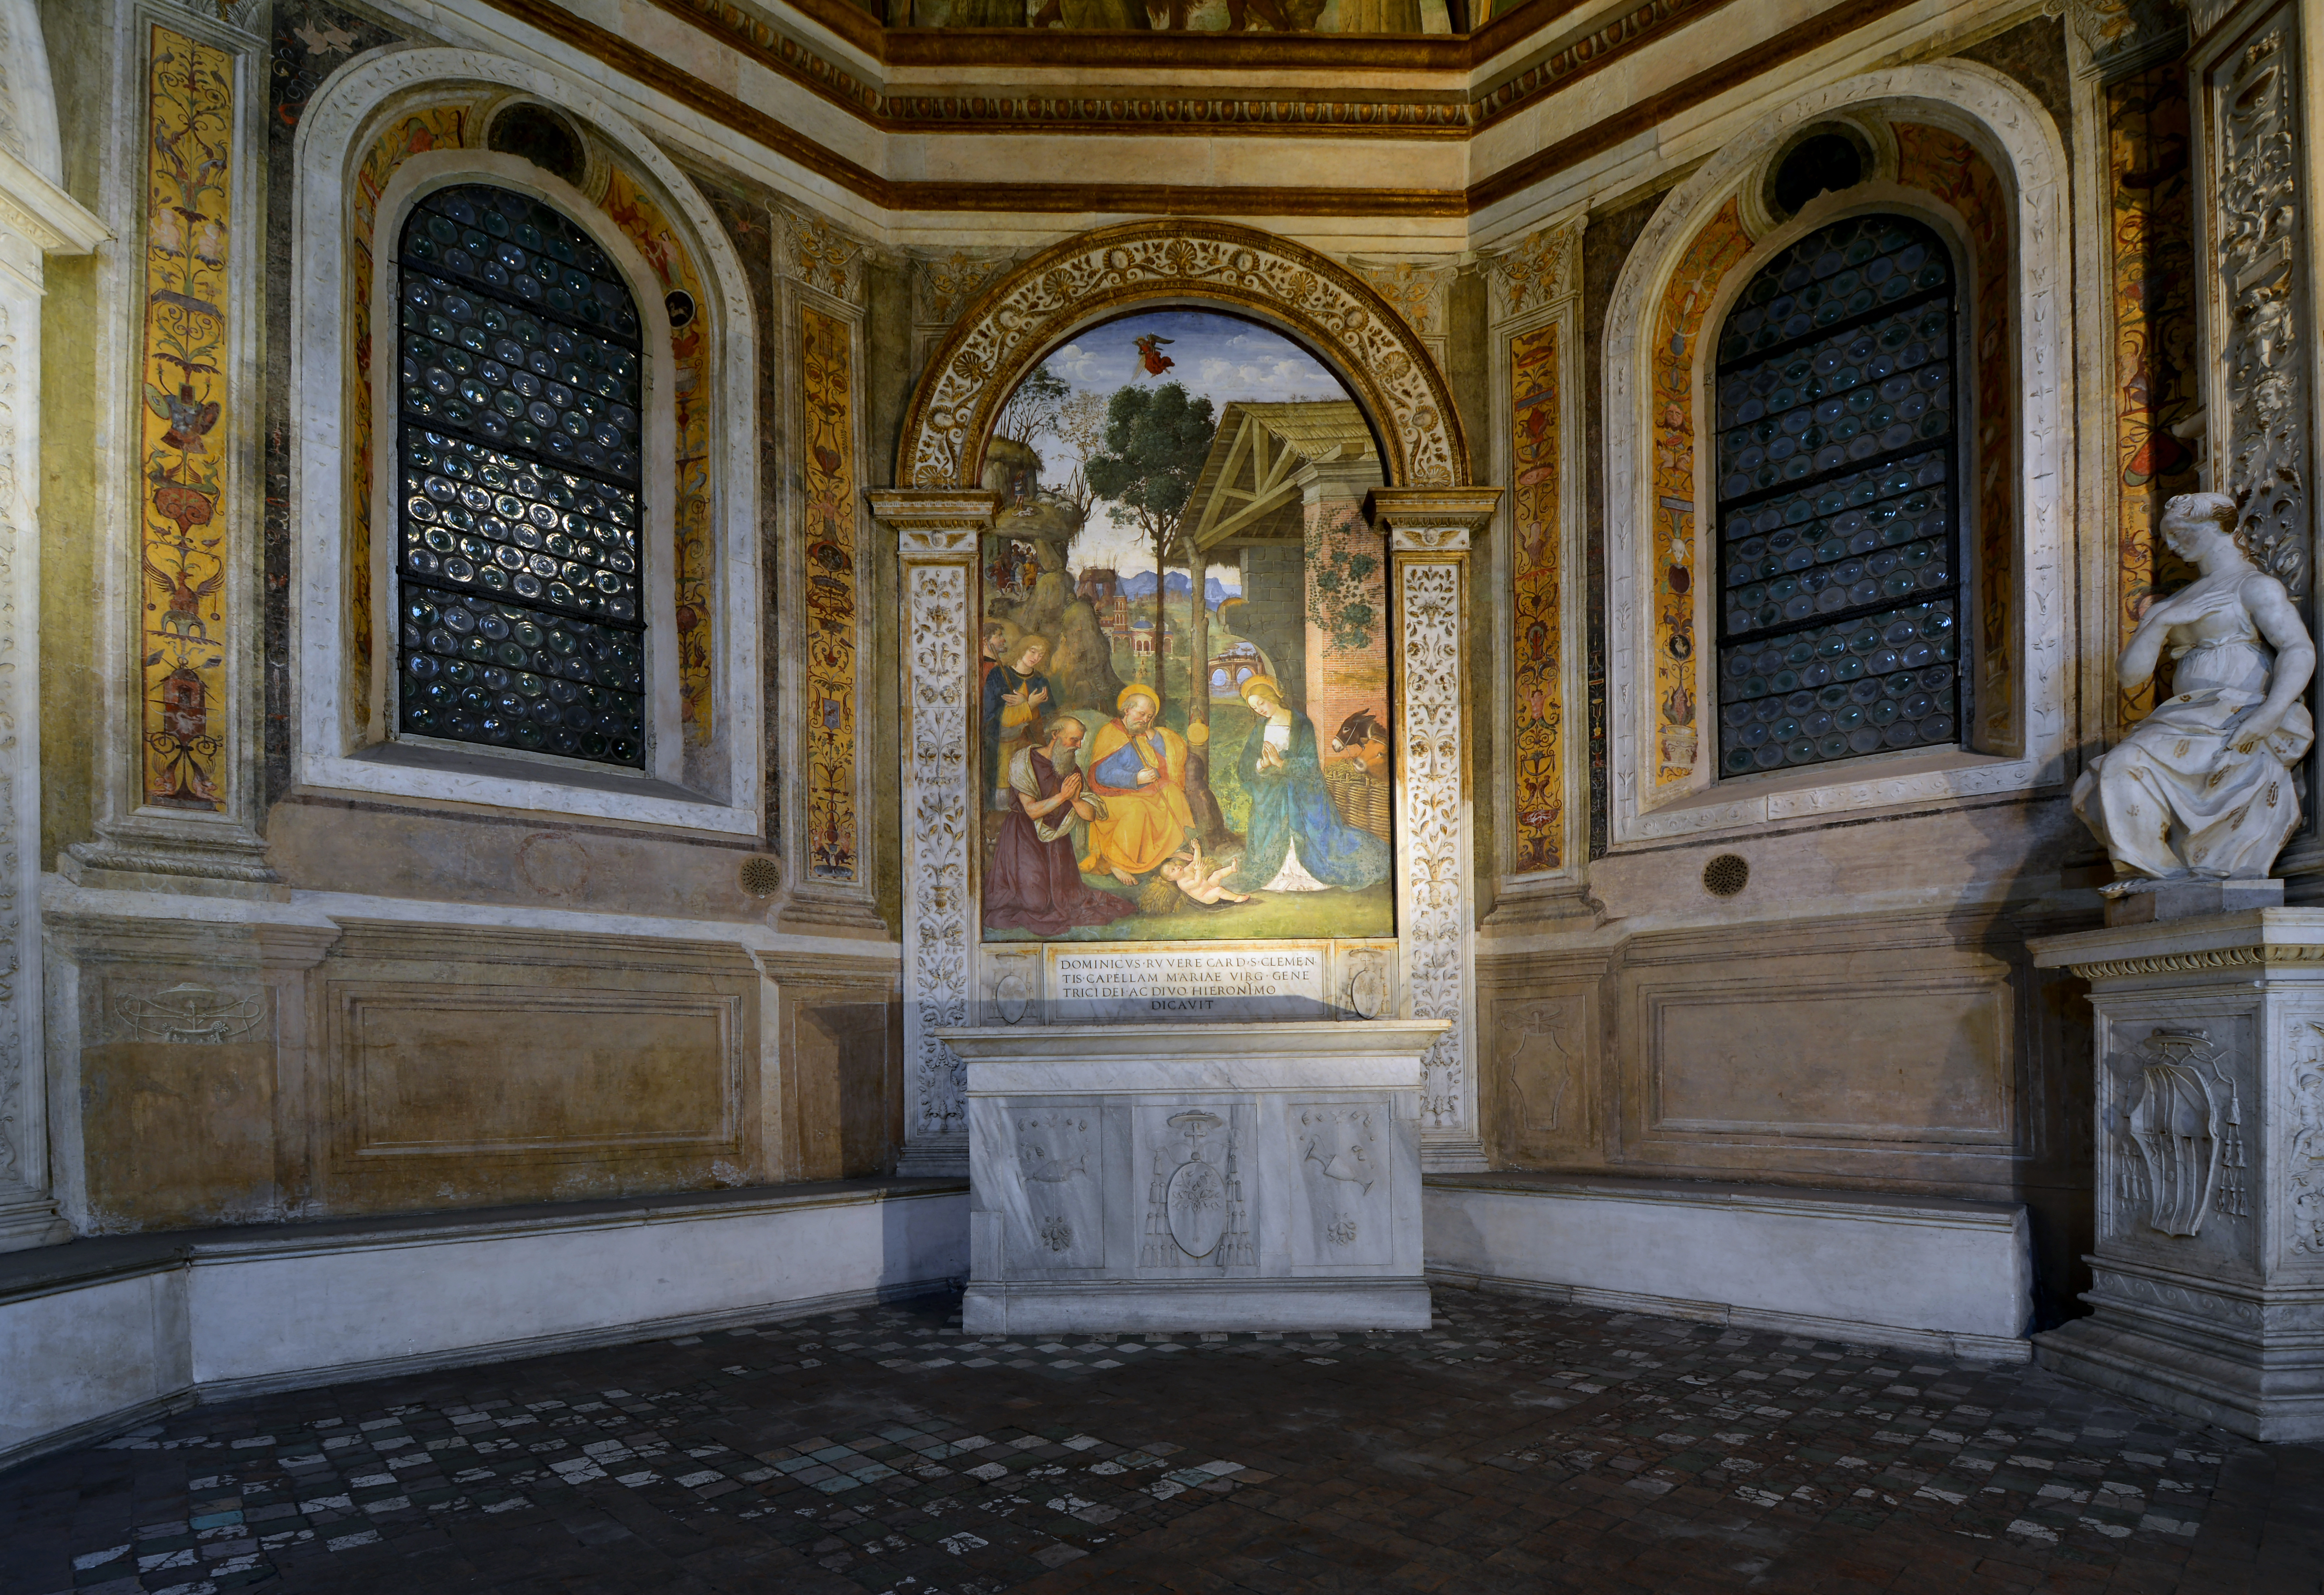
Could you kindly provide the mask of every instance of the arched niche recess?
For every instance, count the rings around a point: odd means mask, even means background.
[[[1471,979],[1463,613],[1470,540],[1492,514],[1500,490],[1474,485],[1466,443],[1443,373],[1401,316],[1353,274],[1318,253],[1255,230],[1212,221],[1151,220],[1098,229],[1055,245],[1016,268],[970,307],[928,363],[905,419],[892,488],[871,492],[873,511],[897,539],[904,680],[901,749],[907,1143],[899,1167],[907,1174],[962,1175],[968,1167],[964,1065],[940,1035],[945,1027],[1020,1017],[1043,1000],[1039,958],[988,953],[977,930],[977,814],[971,801],[977,539],[991,526],[1000,496],[981,486],[984,453],[1003,401],[1028,372],[1081,330],[1134,310],[1178,307],[1221,310],[1262,323],[1296,340],[1333,370],[1368,416],[1379,443],[1384,484],[1370,495],[1391,567],[1389,652],[1397,754],[1395,951],[1392,956],[1395,1015],[1449,1021],[1424,1060],[1421,1122],[1425,1166],[1480,1170]]]
[[[1222,309],[1265,322],[1303,344],[1332,367],[1379,429],[1385,479],[1393,487],[1456,488],[1471,484],[1469,453],[1448,388],[1430,355],[1397,312],[1351,272],[1314,251],[1254,229],[1211,221],[1145,221],[1097,229],[1053,246],[1007,274],[969,308],[935,354],[917,387],[899,443],[895,481],[906,488],[974,487],[1001,405],[1026,374],[1079,330],[1130,311],[1175,306]]]

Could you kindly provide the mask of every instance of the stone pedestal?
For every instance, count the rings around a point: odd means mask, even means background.
[[[1443,1020],[1389,1019],[1221,1025],[1164,1022],[954,1028],[941,1034],[966,1064],[971,1159],[971,1275],[963,1311],[967,1332],[1020,1335],[1109,1332],[1425,1329],[1431,1319],[1421,1240],[1420,1124],[1423,1057],[1448,1028]]]
[[[2056,1371],[2187,1413],[2258,1440],[2324,1440],[2324,910],[2270,908],[2108,927],[2033,942],[2038,966],[2069,968],[2091,982],[2095,1022],[2096,1243],[2091,1315],[2036,1338],[2038,1358]]]

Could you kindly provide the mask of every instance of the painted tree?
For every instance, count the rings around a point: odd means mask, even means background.
[[[995,435],[1028,443],[1038,433],[1052,430],[1060,410],[1074,393],[1072,386],[1042,364],[1024,378],[1003,403],[995,426]]]
[[[1180,383],[1172,383],[1151,388],[1131,385],[1118,390],[1108,401],[1102,450],[1086,460],[1084,473],[1090,491],[1111,502],[1115,518],[1136,525],[1153,546],[1157,575],[1154,612],[1157,697],[1164,692],[1160,663],[1167,646],[1164,605],[1170,564],[1179,554],[1180,520],[1215,434],[1215,416],[1209,398],[1191,398]]]
[[[1088,463],[1104,451],[1108,416],[1108,400],[1089,390],[1076,390],[1060,404],[1049,425],[1054,435],[1062,441],[1074,462],[1069,475],[1057,491],[1073,507],[1078,522],[1084,523],[1096,496],[1088,484]]]

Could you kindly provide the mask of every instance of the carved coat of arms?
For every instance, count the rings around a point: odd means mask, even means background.
[[[1228,1118],[1200,1109],[1188,1109],[1172,1114],[1167,1122],[1172,1134],[1157,1139],[1148,1198],[1148,1212],[1140,1264],[1147,1268],[1230,1267],[1255,1262],[1239,1166],[1239,1149]]]

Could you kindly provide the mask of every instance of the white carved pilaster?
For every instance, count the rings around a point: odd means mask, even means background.
[[[976,551],[1001,503],[998,493],[963,489],[874,490],[868,495],[880,525],[897,537],[903,657],[901,807],[904,833],[903,875],[906,1142],[898,1170],[907,1175],[964,1175],[968,1163],[964,1065],[936,1032],[968,1023],[974,948],[974,852],[980,815],[973,798],[974,739],[970,702],[977,655],[972,633]]]
[[[42,298],[46,254],[86,254],[106,236],[98,220],[56,185],[57,130],[46,56],[36,8],[20,3],[0,7],[0,1251],[67,1239],[51,1191],[44,1074],[40,913],[40,539],[38,520]]]
[[[2199,24],[2211,33],[2194,60],[2197,168],[2203,184],[2196,204],[2201,271],[2208,484],[2235,496],[2238,506],[2237,537],[2255,563],[2281,579],[2314,629],[2318,622],[2314,475],[2319,349],[2309,308],[2312,217],[2305,200],[2315,162],[2303,124],[2309,65],[2300,7],[2289,0],[2277,5],[2250,5]],[[2279,874],[2293,875],[2324,871],[2324,835],[2311,812],[2277,864]],[[2310,790],[2324,774],[2324,752],[2310,752]]]
[[[1391,647],[1398,688],[1397,736],[1398,921],[1412,1018],[1448,1019],[1453,1028],[1434,1043],[1424,1059],[1422,1127],[1424,1166],[1431,1171],[1485,1167],[1478,1115],[1472,967],[1471,833],[1469,817],[1465,622],[1467,567],[1473,538],[1492,514],[1501,495],[1499,489],[1382,489],[1372,499],[1389,547],[1394,629]]]

